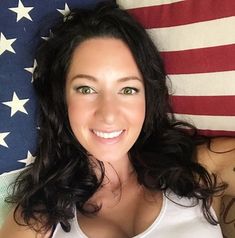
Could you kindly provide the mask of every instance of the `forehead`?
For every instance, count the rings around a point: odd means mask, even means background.
[[[106,73],[110,73],[118,71],[128,74],[135,74],[140,76],[140,72],[130,49],[122,40],[114,38],[102,37],[104,38],[94,38],[86,40],[76,47],[73,53],[71,60],[70,66],[68,72],[68,77],[69,77],[76,73],[97,73],[101,71],[106,71]],[[123,74],[119,77],[124,76]]]

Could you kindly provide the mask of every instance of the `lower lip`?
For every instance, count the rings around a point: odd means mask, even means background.
[[[97,141],[104,144],[115,144],[119,142],[121,140],[125,133],[125,130],[123,130],[119,136],[112,138],[103,138],[98,136],[92,131],[91,131],[93,136],[94,136]]]

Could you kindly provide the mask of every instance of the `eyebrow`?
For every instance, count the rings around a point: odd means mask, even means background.
[[[94,82],[96,82],[99,80],[95,77],[90,75],[82,74],[78,74],[76,75],[69,80],[72,81],[78,78],[84,78]],[[142,79],[136,76],[126,76],[128,77],[123,77],[118,79],[118,82],[124,82],[132,80],[136,80],[141,82],[142,84],[143,80]]]

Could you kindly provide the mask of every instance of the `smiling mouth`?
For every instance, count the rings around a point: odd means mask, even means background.
[[[115,131],[111,132],[104,132],[93,130],[92,130],[95,135],[101,138],[108,139],[110,139],[118,137],[124,130]]]

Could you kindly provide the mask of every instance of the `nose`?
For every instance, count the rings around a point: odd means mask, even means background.
[[[105,124],[110,125],[114,124],[117,119],[118,115],[118,104],[117,100],[113,97],[102,96],[99,101],[97,106],[95,114],[98,119],[99,120]]]

